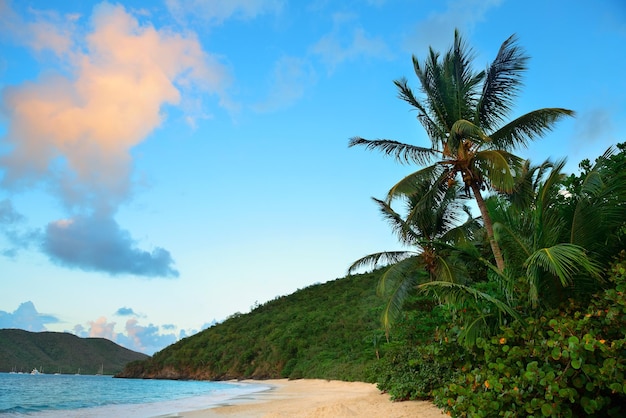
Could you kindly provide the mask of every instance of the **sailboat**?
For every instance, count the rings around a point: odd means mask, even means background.
[[[78,368],[78,370],[76,374],[74,375],[80,375],[80,368]]]
[[[98,373],[95,374],[98,376],[104,375],[103,374],[103,364],[101,364],[101,366],[98,372]]]

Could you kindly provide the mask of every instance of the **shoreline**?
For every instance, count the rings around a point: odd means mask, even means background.
[[[414,401],[392,402],[387,394],[380,393],[375,384],[359,382],[350,382],[316,379],[289,380],[285,379],[273,379],[271,380],[244,380],[237,383],[266,384],[270,389],[242,396],[208,409],[182,412],[168,417],[201,418],[229,417],[234,418],[275,418],[282,417],[325,418],[379,416],[389,418],[440,418],[446,415],[429,401]]]

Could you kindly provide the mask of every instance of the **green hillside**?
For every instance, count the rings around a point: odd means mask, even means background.
[[[120,372],[128,362],[145,359],[147,355],[129,350],[103,338],[81,338],[69,333],[47,332],[36,333],[17,329],[0,329],[0,372],[20,371],[29,373],[34,367],[47,373],[77,373],[80,368],[80,374],[94,374],[99,373],[101,366],[104,374],[114,374]]]
[[[370,381],[369,367],[376,359],[376,348],[374,342],[382,337],[380,318],[383,300],[375,294],[380,272],[355,275],[302,289],[288,296],[281,297],[257,307],[247,314],[236,314],[221,323],[166,348],[147,360],[130,363],[119,377],[194,379],[275,378],[317,378]]]

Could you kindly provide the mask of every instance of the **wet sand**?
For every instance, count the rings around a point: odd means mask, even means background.
[[[281,380],[250,381],[250,383],[262,383],[271,386],[271,390],[252,394],[244,398],[239,398],[226,405],[204,410],[179,413],[178,416],[188,418],[213,418],[218,417],[241,418],[270,418],[287,417],[330,418],[350,417],[419,418],[441,418],[445,415],[430,402],[422,401],[391,402],[388,394],[382,394],[373,383],[349,382],[305,379],[301,380]]]

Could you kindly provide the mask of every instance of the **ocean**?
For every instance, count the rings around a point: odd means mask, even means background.
[[[131,379],[119,379],[109,376],[87,375],[20,374],[8,373],[0,373],[0,418],[12,417],[79,418],[105,418],[127,416],[143,418],[171,415],[181,412],[210,408],[253,393],[272,389],[269,385],[250,383]]]

